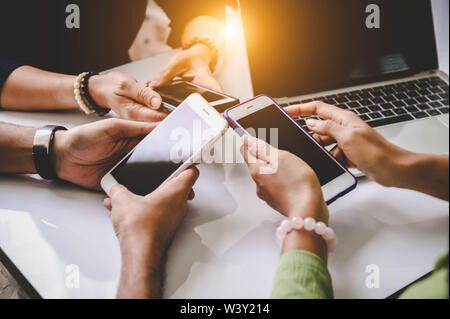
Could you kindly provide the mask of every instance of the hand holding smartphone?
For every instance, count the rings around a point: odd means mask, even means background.
[[[164,110],[169,113],[176,109],[181,102],[187,98],[190,94],[197,93],[201,95],[204,99],[220,113],[223,113],[227,109],[240,103],[239,100],[233,97],[220,93],[190,82],[184,81],[175,81],[170,84],[159,88],[154,88],[154,90],[161,95],[163,103],[162,102]]]
[[[208,148],[223,135],[228,126],[226,120],[198,94],[192,94],[184,101],[156,128],[146,137],[102,179],[101,185],[107,195],[115,184],[122,184],[135,194],[144,196],[154,191],[160,186],[199,160],[203,150]]]
[[[315,172],[319,179],[325,200],[328,205],[338,198],[346,194],[356,187],[356,178],[344,167],[340,163],[291,117],[272,98],[263,95],[249,101],[227,110],[224,115],[240,135],[249,134],[253,136],[264,140],[273,146],[279,149],[287,151],[299,157],[309,165]]]

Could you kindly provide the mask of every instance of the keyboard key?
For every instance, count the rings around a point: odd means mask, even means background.
[[[398,109],[394,109],[393,112],[398,115],[402,115],[407,114],[407,111],[403,108],[396,108]]]
[[[383,90],[386,96],[387,95],[391,95],[395,93],[396,93],[394,89],[385,87]]]
[[[420,103],[424,103],[430,101],[425,97],[422,96],[414,98]]]
[[[391,103],[396,107],[402,107],[407,106],[405,105],[407,104],[402,101],[395,101]]]
[[[448,93],[437,94],[443,99],[447,99],[448,101],[449,97],[449,93],[447,92]]]
[[[420,94],[416,91],[408,91],[406,94],[410,97],[418,97]]]
[[[406,107],[406,110],[411,113],[416,112],[420,111],[419,110],[417,107],[413,106],[408,106],[410,107]]]
[[[385,101],[386,100],[388,102],[392,102],[397,100],[395,96],[393,95],[388,95],[383,97]]]
[[[434,101],[442,99],[437,95],[430,95],[428,96],[427,96],[429,100]]]
[[[372,98],[371,100],[373,104],[380,104],[385,102],[383,99],[378,97],[379,98]]]
[[[364,106],[369,106],[373,104],[369,99],[365,99],[358,102],[360,103],[360,104]]]
[[[434,88],[430,88],[429,91],[431,91],[431,92],[436,94],[439,93],[443,93],[443,92],[440,87],[432,87]]]
[[[337,104],[335,99],[327,98],[329,99],[325,99],[321,101],[325,103],[328,104],[333,105]]]
[[[347,96],[347,97],[349,101],[356,101],[360,99],[359,95],[354,93],[352,93]]]
[[[444,99],[446,100],[442,100],[441,103],[446,106],[449,106],[449,99]]]
[[[408,91],[414,91],[420,89],[414,84],[408,84],[406,85],[405,86]]]
[[[419,119],[429,117],[429,115],[425,112],[416,112],[411,114],[417,119]]]
[[[421,95],[427,95],[431,93],[426,89],[422,89],[417,92]]]
[[[296,120],[296,121],[299,125],[304,126],[306,125],[306,123],[305,119],[299,118],[297,119]]]
[[[348,109],[348,108],[345,103],[341,103],[343,104],[336,104],[336,106],[340,108],[346,110],[344,109]]]
[[[431,105],[430,107],[429,103],[421,103],[423,104],[419,104],[415,106],[421,110],[427,110],[431,109]]]
[[[374,106],[370,106],[369,109],[373,112],[381,111],[381,108],[379,106],[375,105]]]
[[[417,103],[415,99],[408,99],[403,101],[408,105],[413,105],[417,104]]]
[[[337,103],[343,103],[348,102],[348,99],[345,97],[339,97],[335,99]]]
[[[404,115],[393,117],[380,119],[376,120],[369,121],[366,123],[372,127],[376,127],[393,124],[407,121],[415,119],[411,116],[412,115],[407,114],[405,115]]]
[[[441,108],[439,107],[444,106],[438,101],[433,101],[435,102],[430,102],[428,103],[430,107],[431,106],[433,108]]]
[[[381,114],[386,117],[394,116],[395,115],[392,111],[388,110],[384,111],[382,111]]]
[[[444,114],[448,114],[449,112],[449,107],[442,107],[444,108],[440,108],[439,111],[440,111]]]
[[[399,94],[394,94],[395,97],[399,100],[407,99],[408,97],[403,93],[397,93]]]
[[[380,104],[381,108],[383,108],[385,110],[389,110],[395,108],[395,106],[391,103],[387,102],[389,103],[384,103]]]
[[[358,95],[362,98],[360,99],[367,99],[372,98],[372,95],[366,92],[362,93],[361,93]]]
[[[430,110],[428,110],[427,113],[431,116],[437,116],[442,114],[437,110],[433,109],[432,109]]]
[[[376,120],[374,119],[379,119],[383,117],[379,112],[373,112],[375,113],[370,113],[369,116],[370,118]]]
[[[359,116],[363,121],[366,121],[370,120],[370,117],[367,115],[363,114]]]
[[[363,114],[370,113],[370,110],[368,108],[364,107],[359,107],[361,108],[356,108],[355,111],[356,111],[360,114]]]
[[[347,105],[349,108],[356,108],[360,106],[360,104],[358,102],[354,101],[352,102],[348,102]]]

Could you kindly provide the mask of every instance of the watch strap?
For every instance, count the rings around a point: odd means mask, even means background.
[[[34,138],[33,149],[32,149],[34,164],[37,172],[43,179],[51,180],[58,179],[54,169],[52,161],[52,156],[54,135],[56,131],[63,130],[67,130],[67,128],[61,126],[47,125],[37,131]]]

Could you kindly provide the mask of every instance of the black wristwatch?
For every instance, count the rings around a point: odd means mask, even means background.
[[[52,152],[54,136],[55,132],[61,130],[67,130],[67,128],[61,126],[47,125],[38,130],[35,135],[34,139],[33,148],[32,150],[34,163],[37,173],[43,178],[49,180],[53,180],[58,179],[54,169],[52,161]]]

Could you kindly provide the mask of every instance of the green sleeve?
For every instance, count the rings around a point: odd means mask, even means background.
[[[278,299],[329,299],[333,298],[333,293],[331,277],[323,260],[316,255],[305,251],[292,251],[283,255],[280,260],[276,273],[271,298]]]
[[[449,279],[448,264],[449,256],[448,252],[440,258],[437,262],[434,271],[431,276],[426,279],[422,280],[408,288],[400,297],[402,299],[449,299]]]

